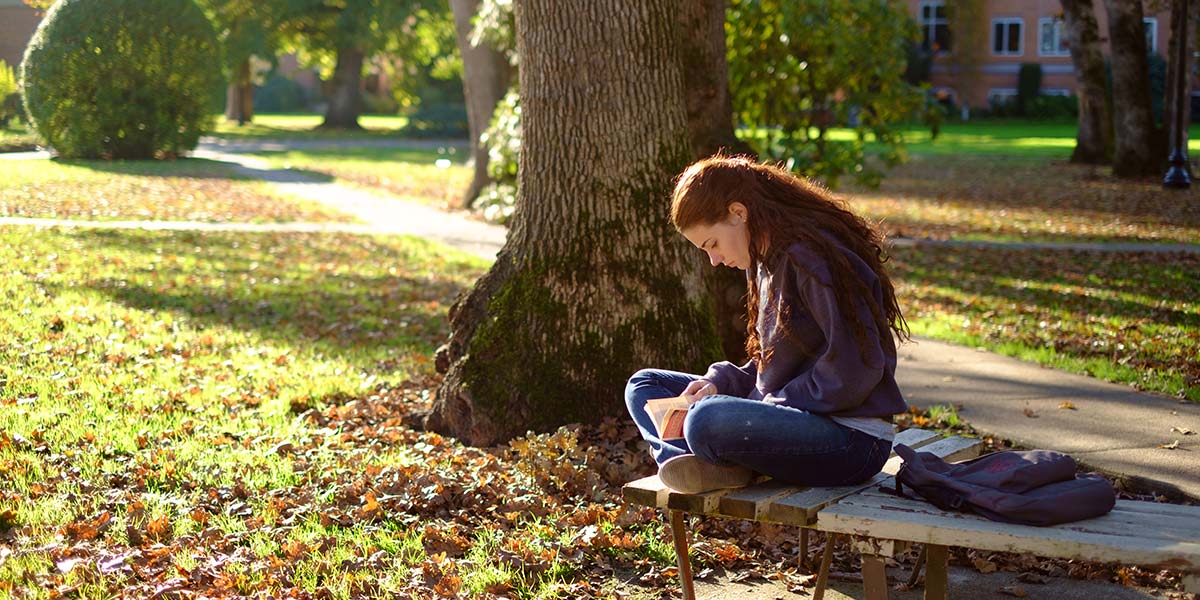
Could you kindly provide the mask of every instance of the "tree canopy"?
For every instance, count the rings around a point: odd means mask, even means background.
[[[734,110],[740,124],[751,129],[748,141],[762,157],[784,161],[793,171],[820,178],[833,186],[842,175],[851,174],[872,184],[882,174],[867,163],[865,150],[869,134],[885,144],[884,160],[890,164],[900,159],[900,137],[891,125],[911,115],[921,105],[920,91],[903,80],[908,46],[917,39],[917,30],[903,3],[856,0],[829,2],[822,0],[732,0],[726,24],[730,79]],[[850,126],[854,132],[853,140],[832,139],[827,131],[834,126]]]

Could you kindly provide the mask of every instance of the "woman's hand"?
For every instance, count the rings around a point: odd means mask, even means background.
[[[703,379],[690,382],[681,395],[691,404],[706,396],[718,393],[717,389],[713,383]]]

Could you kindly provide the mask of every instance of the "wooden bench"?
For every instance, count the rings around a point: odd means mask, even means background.
[[[815,529],[829,533],[856,536],[861,540],[857,545],[865,562],[882,564],[882,559],[904,549],[907,543],[925,544],[922,556],[926,565],[925,598],[947,598],[946,566],[949,546],[954,546],[1096,562],[1116,562],[1153,568],[1179,570],[1185,573],[1184,587],[1192,593],[1200,592],[1200,580],[1195,576],[1200,570],[1200,507],[1120,500],[1111,512],[1101,517],[1050,527],[1038,527],[1000,523],[974,515],[943,511],[921,499],[896,497],[872,487],[842,499],[819,513]],[[887,598],[887,584],[880,567],[878,575],[869,579],[864,568],[864,585],[868,599]]]
[[[862,570],[867,599],[887,598],[884,558],[904,550],[910,542],[927,544],[910,581],[914,583],[922,562],[927,563],[925,598],[946,598],[946,564],[949,545],[1097,561],[1115,561],[1181,570],[1190,574],[1184,584],[1190,591],[1198,585],[1194,573],[1200,568],[1200,508],[1122,501],[1112,513],[1101,518],[1050,528],[1005,525],[970,515],[943,512],[922,500],[899,498],[877,490],[879,485],[889,486],[902,461],[893,455],[880,474],[859,485],[825,488],[790,486],[767,480],[744,488],[686,495],[666,488],[654,475],[624,485],[624,500],[631,504],[664,509],[671,529],[685,600],[695,599],[689,559],[685,513],[787,524],[800,527],[800,559],[806,561],[808,529],[849,536],[863,557]],[[895,441],[954,461],[977,457],[983,445],[979,440],[957,437],[941,438],[926,430],[910,429],[898,434]],[[834,545],[831,538],[826,544],[813,596],[819,600],[823,596]]]
[[[684,513],[712,516],[729,517],[800,526],[800,560],[806,560],[808,531],[816,522],[818,512],[845,497],[886,481],[899,469],[902,460],[893,455],[880,474],[865,482],[853,486],[814,488],[786,485],[769,480],[738,489],[717,491],[698,494],[684,494],[665,487],[655,474],[624,485],[623,496],[627,503],[666,510],[672,535],[685,599],[691,600],[695,597],[687,548],[687,535]],[[898,434],[895,442],[933,453],[949,461],[961,460],[977,456],[983,444],[978,440],[956,437],[940,439],[935,433],[918,429],[909,429]],[[823,592],[833,545],[827,544],[817,585],[817,594]]]

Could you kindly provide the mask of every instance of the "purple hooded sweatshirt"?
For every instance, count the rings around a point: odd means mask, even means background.
[[[860,321],[865,324],[867,337],[865,348],[860,348],[847,315],[839,308],[832,285],[832,276],[826,261],[806,244],[796,241],[783,253],[777,253],[768,264],[759,263],[756,275],[760,293],[758,330],[763,349],[770,349],[769,360],[760,373],[752,360],[742,367],[727,361],[712,364],[704,378],[712,382],[721,394],[771,402],[827,416],[856,428],[851,422],[869,418],[887,418],[908,409],[895,380],[896,347],[890,330],[878,331],[867,303],[855,302]],[[879,306],[883,305],[881,284],[875,272],[851,250],[830,236],[830,241],[847,257],[855,272],[866,284]],[[790,307],[789,336],[778,324],[779,307],[785,304]]]

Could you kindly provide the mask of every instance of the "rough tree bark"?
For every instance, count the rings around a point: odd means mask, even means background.
[[[646,366],[698,370],[720,355],[710,305],[699,274],[702,256],[671,228],[667,211],[671,182],[691,158],[675,28],[676,0],[643,0],[634,7],[621,0],[602,0],[568,5],[556,0],[518,0],[515,8],[524,149],[520,166],[517,204],[507,241],[490,271],[451,310],[451,339],[438,353],[438,370],[446,373],[425,426],[477,445],[491,444],[531,430],[546,431],[566,422],[592,422],[604,416],[624,414],[622,390],[631,373]]]
[[[733,127],[731,96],[729,92],[726,51],[725,16],[728,0],[689,0],[681,2],[678,18],[688,123],[694,158],[704,158],[718,153],[756,155],[751,147],[736,137]],[[725,359],[741,363],[745,358],[746,320],[744,296],[748,287],[744,273],[735,269],[718,268],[705,271],[705,283],[714,302],[718,333]]]
[[[1077,77],[1079,110],[1077,140],[1070,162],[1090,164],[1107,164],[1111,159],[1113,149],[1111,107],[1106,88],[1106,75],[1095,11],[1092,0],[1061,0],[1071,56]]]
[[[476,45],[471,44],[472,19],[477,11],[479,0],[450,0],[455,22],[457,43],[463,62],[463,84],[468,116],[471,152],[474,162],[474,172],[472,180],[462,199],[462,206],[467,209],[472,205],[482,189],[489,183],[487,150],[479,144],[479,137],[488,126],[496,106],[506,92],[512,76],[512,69],[503,53],[486,44]]]
[[[1147,54],[1143,21],[1143,9],[1141,0],[1104,0],[1108,15],[1110,45],[1112,54],[1114,125],[1115,147],[1113,157],[1113,175],[1133,178],[1151,175],[1160,175],[1165,166],[1165,157],[1154,126],[1151,104]]]
[[[1173,133],[1177,96],[1176,91],[1177,73],[1180,68],[1184,69],[1184,73],[1193,73],[1194,55],[1197,45],[1197,35],[1196,18],[1200,12],[1200,0],[1172,0],[1171,7],[1166,78],[1164,93],[1164,125],[1167,133],[1163,136],[1169,145],[1164,147],[1164,156],[1168,156],[1177,142],[1170,138]],[[1181,132],[1183,138],[1178,142],[1182,148],[1187,148],[1188,134],[1187,124],[1191,122],[1190,98],[1193,77],[1184,77],[1183,103],[1180,109],[1184,111],[1183,118],[1184,127]],[[1179,64],[1178,42],[1181,37],[1180,32],[1186,27],[1188,46],[1185,52],[1185,61],[1183,65]],[[1188,2],[1188,24],[1181,23],[1181,6],[1182,2]]]
[[[357,120],[362,111],[361,90],[362,73],[365,57],[362,50],[350,47],[338,48],[336,64],[332,79],[331,92],[321,128],[346,129],[362,129]]]

